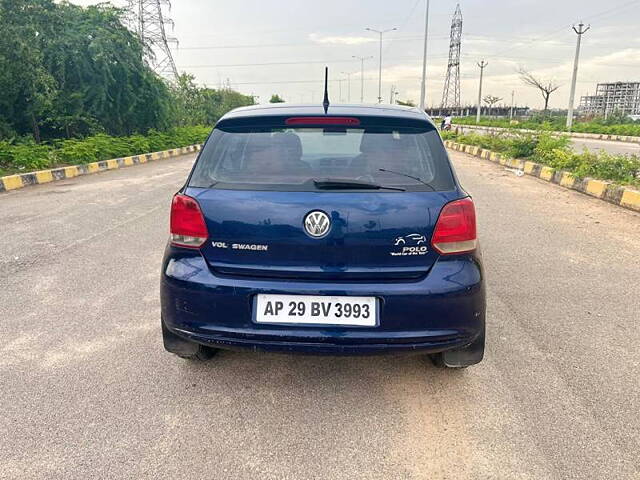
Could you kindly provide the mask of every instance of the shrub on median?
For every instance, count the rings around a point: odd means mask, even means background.
[[[501,135],[484,135],[473,133],[469,133],[467,134],[459,135],[456,140],[458,142],[470,145],[476,145],[486,149],[498,152],[505,152],[509,147],[509,139]]]
[[[476,125],[483,126],[516,129],[524,129],[544,131],[566,131],[565,121],[564,117],[551,117],[542,117],[521,121],[511,121],[507,119],[494,118],[496,119],[483,118],[478,125],[473,117],[460,117],[455,119],[455,123],[459,125]],[[640,121],[633,121],[623,118],[615,120],[620,123],[609,123],[609,120],[601,119],[596,119],[589,121],[578,121],[573,124],[572,131],[578,133],[588,133],[609,135],[632,136],[640,136]]]
[[[444,130],[440,132],[440,133],[443,140],[455,140],[457,136],[457,135],[454,131],[448,130]]]
[[[537,136],[531,135],[511,135],[507,136],[500,134],[490,134],[484,135],[473,133],[459,135],[451,139],[460,143],[477,146],[500,153],[504,153],[514,158],[527,158],[533,155],[538,140]]]
[[[533,151],[525,157],[530,157],[534,161],[547,165],[553,166],[552,164],[558,157],[562,157],[564,154],[571,153],[571,142],[569,137],[565,135],[557,136],[547,132],[532,136],[536,139],[533,141],[534,145]]]
[[[619,183],[640,186],[640,157],[636,156],[613,155],[603,151],[595,153],[586,151],[578,154],[573,153],[573,159],[575,166],[572,170],[578,178],[588,177],[614,181]]]
[[[585,149],[581,152],[576,152],[572,150],[569,137],[565,136],[555,136],[548,133],[538,135],[538,143],[532,156],[533,161],[550,166],[556,169],[571,172],[579,178],[588,177],[613,181],[621,183],[638,185],[640,171],[640,158],[633,155],[614,155],[602,150],[596,152],[592,152]]]
[[[640,157],[633,155],[613,155],[603,151],[597,152],[592,152],[585,150],[581,152],[574,152],[571,148],[570,138],[565,135],[558,136],[547,132],[537,134],[527,135],[513,135],[505,136],[501,134],[485,135],[472,134],[458,135],[450,139],[457,142],[477,146],[501,153],[513,158],[521,158],[550,166],[558,170],[569,171],[579,178],[589,177],[603,180],[607,180],[629,185],[640,186]]]
[[[533,155],[538,144],[538,137],[533,135],[519,134],[508,138],[506,147],[504,151],[506,154],[514,158],[528,158]]]

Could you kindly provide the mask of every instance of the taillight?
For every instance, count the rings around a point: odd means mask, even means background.
[[[199,205],[196,200],[186,195],[179,194],[174,196],[172,203],[171,209],[170,232],[172,245],[191,248],[199,248],[205,243],[209,235],[202,212]]]
[[[443,255],[458,254],[472,251],[476,249],[477,244],[476,221],[475,209],[473,202],[469,197],[451,202],[445,205],[440,214],[432,238],[432,246],[439,253]]]

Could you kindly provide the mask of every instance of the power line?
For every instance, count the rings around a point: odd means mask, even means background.
[[[211,64],[189,65],[179,65],[179,67],[184,69],[189,68],[222,68],[243,67],[266,66],[289,65],[321,64],[342,63],[350,63],[354,60],[340,59],[338,60],[317,60],[281,62],[244,63],[242,64]],[[418,56],[404,56],[402,57],[395,57],[396,60],[406,60],[408,59],[415,60]],[[447,56],[440,55],[442,56],[432,56],[429,58],[447,58]]]
[[[324,80],[322,79],[320,80],[296,80],[274,81],[265,81],[243,82],[239,82],[233,81],[232,84],[237,85],[274,85],[297,84],[324,84]],[[341,81],[339,78],[334,80],[329,80],[329,83],[337,83]],[[373,80],[377,79],[372,77],[370,78],[365,78],[365,80]],[[206,81],[204,86],[207,86]]]
[[[547,39],[566,31],[568,25],[563,25],[563,26],[547,34],[532,39],[521,45],[515,45],[497,54],[489,55],[489,57],[493,58],[501,56],[505,53],[525,47],[532,43]],[[627,7],[640,2],[640,0],[633,0],[609,9],[599,12],[587,17],[582,17],[586,20],[589,20],[600,17]]]
[[[181,68],[220,68],[243,67],[266,66],[289,65],[319,64],[344,63],[353,63],[352,59],[347,60],[319,60],[283,62],[248,63],[244,64],[212,64],[190,65],[180,65]]]
[[[590,16],[584,17],[584,20],[592,20],[592,19],[601,17],[613,12],[616,11],[623,9],[627,7],[635,4],[640,3],[640,0],[631,0],[631,1],[613,8],[604,11]]]
[[[320,83],[324,83],[324,79],[310,79],[308,80],[293,80],[271,81],[258,81],[242,82],[232,81],[231,83],[235,85],[267,85],[302,84]],[[364,80],[369,81],[377,80],[377,77],[365,77]],[[338,83],[341,79],[337,79],[331,80],[330,78],[329,83]],[[475,78],[469,75],[470,76],[464,76],[464,78]],[[441,79],[445,77],[442,76],[440,77],[436,77]],[[207,85],[206,81],[204,84]]]
[[[180,47],[179,50],[202,50],[225,49],[263,48],[297,47],[313,47],[334,45],[336,44],[309,42],[294,42],[290,43],[261,44],[241,45],[220,45]],[[409,36],[400,36],[392,37],[394,41],[409,41],[422,39],[422,36],[414,35]],[[450,38],[447,36],[433,36],[430,38]],[[375,41],[366,43],[374,43]]]
[[[247,44],[192,46],[179,46],[177,49],[181,51],[190,50],[204,50],[227,49],[241,49],[295,47],[304,47],[335,46],[336,44],[327,43],[305,42],[289,42],[287,43],[259,44]],[[403,42],[424,39],[423,35],[398,35],[390,37],[386,45],[390,45],[396,42]],[[491,37],[505,41],[512,40],[521,40],[524,38],[520,35],[499,35]],[[467,33],[464,38],[487,38],[487,35]],[[429,39],[450,39],[449,35],[430,35]],[[522,41],[529,43],[534,42],[542,38],[540,37],[531,37]],[[573,42],[561,42],[568,46],[573,46]],[[585,17],[586,21],[592,17]],[[634,0],[635,4],[640,0]]]

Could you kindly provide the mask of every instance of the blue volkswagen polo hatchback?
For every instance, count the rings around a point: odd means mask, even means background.
[[[417,109],[388,106],[333,106],[326,112],[321,106],[278,105],[245,107],[226,114],[217,124],[205,144],[185,184],[172,200],[169,240],[162,265],[161,296],[161,322],[165,349],[184,358],[199,360],[210,358],[218,349],[244,349],[329,355],[410,352],[429,354],[437,366],[463,367],[478,363],[483,358],[485,338],[485,291],[473,201],[459,184],[436,128],[427,115]]]

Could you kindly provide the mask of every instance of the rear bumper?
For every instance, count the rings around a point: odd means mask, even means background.
[[[333,341],[329,338],[318,337],[309,339],[302,337],[281,337],[275,338],[271,335],[260,337],[245,331],[204,333],[172,328],[168,327],[170,331],[185,339],[216,348],[235,350],[249,350],[269,352],[296,353],[315,355],[372,355],[398,353],[434,353],[464,347],[473,341],[476,337],[464,337],[456,335],[449,336],[445,335],[416,338],[408,343],[395,343],[379,339],[380,343],[362,343],[350,342],[345,344]]]
[[[484,331],[485,313],[485,298],[484,281],[479,259],[471,254],[438,260],[426,278],[411,282],[351,283],[231,278],[214,275],[198,252],[168,247],[163,264],[161,288],[162,319],[166,327],[177,335],[191,341],[219,348],[314,354],[357,355],[410,352],[432,353],[460,348],[469,344]],[[379,302],[380,324],[376,327],[309,327],[257,324],[253,322],[253,302],[258,293],[276,294],[376,296]]]

